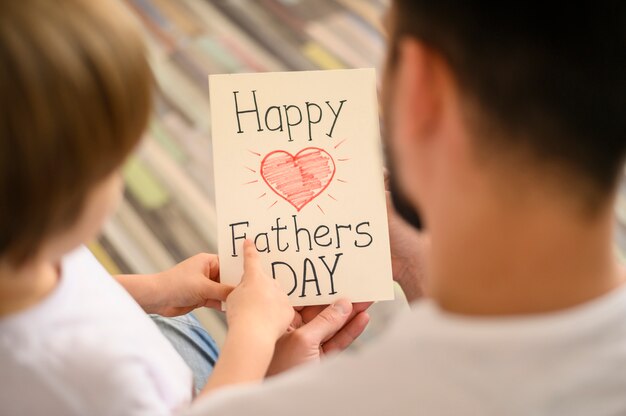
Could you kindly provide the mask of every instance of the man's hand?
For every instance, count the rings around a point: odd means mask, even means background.
[[[351,304],[348,300],[342,299],[329,306],[315,306],[296,308],[297,312],[290,328],[277,342],[274,356],[267,373],[270,376],[308,362],[317,361],[325,354],[342,351],[350,345],[365,329],[369,321],[369,316],[366,311],[372,303],[361,303]]]
[[[166,271],[152,275],[121,275],[115,277],[147,313],[154,313],[168,317],[183,315],[201,306],[219,309],[233,287],[219,283],[219,263],[216,255],[201,253],[189,258]]]

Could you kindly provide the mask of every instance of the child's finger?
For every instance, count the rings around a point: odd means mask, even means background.
[[[228,296],[234,288],[232,286],[215,282],[211,282],[207,287],[207,296],[204,298],[220,301],[225,301]]]
[[[209,255],[208,261],[207,261],[205,266],[204,275],[215,282],[219,282],[219,260],[217,256],[213,255]]]
[[[255,246],[251,241],[246,239],[244,242],[244,278],[248,275],[252,275],[261,270],[259,257]]]
[[[210,279],[205,279],[200,289],[200,294],[205,301],[209,301],[213,300],[218,301],[225,301],[230,292],[235,288],[229,285],[224,284],[209,278]],[[207,262],[206,271],[208,272],[209,267],[213,267],[213,265],[209,266]],[[210,276],[205,273],[205,276],[209,277]],[[214,256],[215,260],[218,256]],[[211,275],[214,273],[212,270]]]

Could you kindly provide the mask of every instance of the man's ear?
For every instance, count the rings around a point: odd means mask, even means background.
[[[401,119],[403,123],[396,123],[396,134],[403,140],[426,140],[433,135],[439,121],[443,90],[439,73],[442,69],[442,62],[438,55],[416,38],[406,37],[399,41],[395,85],[395,99],[394,112],[398,112],[397,116]]]

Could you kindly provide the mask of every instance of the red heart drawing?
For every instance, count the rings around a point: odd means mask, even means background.
[[[278,150],[268,153],[261,162],[260,173],[264,181],[275,193],[295,207],[298,212],[307,204],[323,192],[329,185],[335,173],[335,164],[333,159],[324,149],[310,147],[301,150],[295,156],[283,150]]]

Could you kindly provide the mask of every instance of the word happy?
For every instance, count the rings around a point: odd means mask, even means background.
[[[329,101],[318,103],[306,101],[302,106],[292,104],[272,105],[265,109],[259,108],[256,91],[251,89],[249,98],[242,100],[247,103],[242,105],[241,97],[238,97],[239,91],[233,91],[238,134],[244,133],[244,128],[252,126],[259,132],[266,130],[270,131],[287,132],[288,142],[293,141],[292,130],[301,125],[308,129],[308,140],[312,142],[314,126],[323,127],[326,135],[331,138],[343,107],[347,100],[339,100],[336,104]]]

